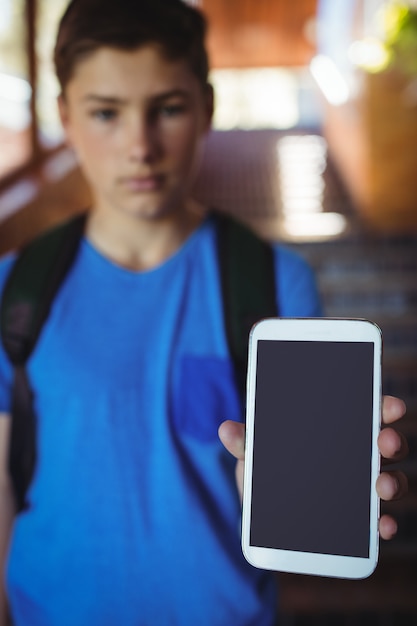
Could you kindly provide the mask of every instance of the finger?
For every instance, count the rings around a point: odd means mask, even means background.
[[[244,471],[244,461],[242,460],[238,460],[236,464],[235,472],[236,482],[238,489],[239,496],[242,503],[243,493]]]
[[[221,424],[218,431],[220,440],[228,451],[238,460],[243,460],[245,451],[245,429],[244,424],[230,420],[227,420]]]
[[[235,474],[236,474],[236,481],[240,498],[242,500],[243,486],[244,463],[245,449],[245,428],[243,424],[235,421],[227,420],[221,424],[218,431],[220,440],[228,451],[237,459]]]
[[[403,434],[389,427],[385,427],[380,433],[378,437],[378,446],[384,461],[387,462],[396,462],[401,460],[406,457],[409,451],[407,440]]]
[[[387,540],[391,539],[396,535],[398,528],[397,521],[389,515],[384,515],[380,517],[379,526],[379,530],[381,538]]]
[[[393,472],[385,472],[381,473],[376,482],[376,489],[380,498],[387,501],[392,500],[396,500],[404,496],[408,490],[408,483],[407,478],[403,472],[397,471]]]
[[[404,402],[400,399],[392,396],[384,396],[383,400],[382,409],[382,419],[383,423],[388,424],[392,423],[398,420],[403,417],[406,411],[406,406]]]

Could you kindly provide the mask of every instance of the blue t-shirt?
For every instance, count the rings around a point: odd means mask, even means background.
[[[30,509],[16,517],[7,568],[7,588],[15,626],[152,626],[157,625],[204,626],[265,626],[273,623],[276,604],[276,578],[247,564],[240,549],[240,505],[234,477],[235,462],[218,440],[217,428],[224,419],[242,419],[225,336],[213,222],[209,217],[173,257],[149,272],[132,272],[115,265],[83,239],[78,256],[54,302],[52,311],[28,365],[38,419],[38,464],[29,492]],[[276,247],[280,310],[282,316],[316,316],[321,312],[312,272],[302,259],[283,247]],[[11,369],[2,350],[0,354],[0,412],[10,411]],[[0,288],[13,260],[7,257],[0,265]]]

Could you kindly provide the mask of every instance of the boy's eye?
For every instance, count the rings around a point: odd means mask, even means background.
[[[92,116],[96,119],[106,122],[106,121],[110,121],[116,118],[118,112],[114,109],[109,108],[105,108],[103,109],[98,109],[92,112]]]
[[[164,117],[173,117],[179,115],[181,115],[185,110],[185,105],[181,103],[176,103],[172,104],[165,104],[160,106],[159,109],[159,114]]]

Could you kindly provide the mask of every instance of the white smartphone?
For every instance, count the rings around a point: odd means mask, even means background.
[[[242,529],[242,547],[246,559],[256,567],[286,572],[357,579],[369,576],[377,565],[379,538],[378,532],[379,504],[375,486],[380,464],[377,440],[381,422],[381,364],[382,342],[380,329],[371,321],[343,319],[266,319],[255,325],[250,334],[248,368],[246,442]]]

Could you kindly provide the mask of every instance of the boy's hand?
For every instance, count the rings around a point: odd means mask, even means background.
[[[242,496],[245,437],[244,425],[240,423],[229,420],[221,424],[219,430],[219,436],[226,449],[237,459],[236,470],[236,479],[239,492]],[[386,427],[381,432],[378,439],[378,446],[381,453],[383,462],[387,463],[401,460],[408,454],[408,447],[406,439],[392,427]],[[383,471],[378,478],[376,487],[379,497],[384,500],[393,500],[403,497],[407,491],[407,479],[403,473],[396,471],[391,472]],[[404,401],[387,395],[383,400],[382,421],[385,425],[392,424],[404,416],[406,408]],[[388,515],[383,515],[380,520],[380,536],[384,539],[390,539],[397,533],[397,524],[394,518]]]
[[[378,440],[378,446],[381,453],[383,464],[388,464],[401,460],[407,456],[408,452],[408,445],[404,436],[391,427],[386,427],[381,430]],[[384,470],[377,479],[376,488],[380,498],[387,501],[401,498],[407,493],[408,487],[408,482],[406,477],[403,472],[395,471],[389,472]],[[392,424],[404,416],[406,409],[405,403],[400,399],[389,396],[385,396],[383,400],[382,421],[384,425]],[[381,537],[385,539],[390,539],[397,533],[397,524],[394,518],[388,515],[383,515],[380,520],[379,528]]]

